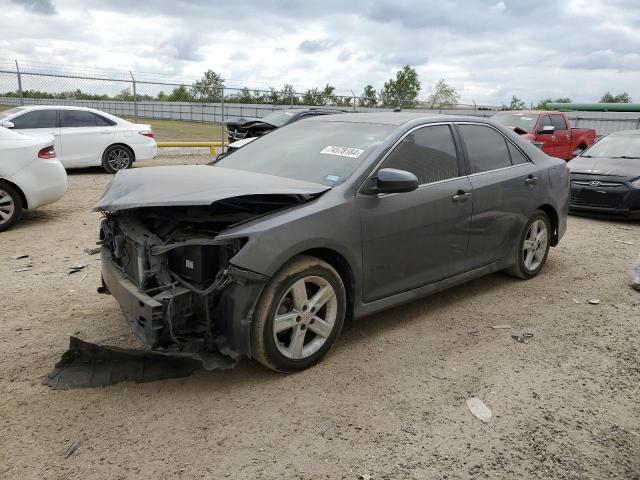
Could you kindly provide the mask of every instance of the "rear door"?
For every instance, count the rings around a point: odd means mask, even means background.
[[[14,125],[13,129],[22,133],[28,136],[33,135],[38,135],[49,134],[54,136],[54,148],[59,159],[62,161],[60,138],[60,132],[58,114],[56,109],[38,109],[25,112],[18,116],[14,117],[10,120]]]
[[[113,141],[115,134],[115,127],[102,117],[86,110],[70,110],[62,109],[60,113],[61,128],[60,133],[64,166],[78,166],[101,165],[102,155],[107,146]]]
[[[526,223],[533,212],[538,206],[544,190],[544,177],[539,171],[538,167],[529,160],[519,148],[496,129],[487,125],[467,123],[459,123],[457,127],[461,135],[466,155],[469,178],[473,188],[473,208],[467,257],[466,270],[470,270],[490,264],[511,255]]]
[[[362,227],[364,279],[363,298],[368,302],[435,282],[463,272],[472,205],[470,180],[462,172],[463,165],[461,153],[456,147],[451,125],[445,124],[417,127],[398,142],[378,168],[394,168],[412,172],[419,178],[420,186],[415,191],[403,193],[370,195],[358,194],[356,200],[360,214]]]
[[[559,114],[551,114],[551,122],[555,129],[554,133],[555,137],[554,156],[559,158],[568,159],[572,151],[571,146],[571,132],[563,115]]]

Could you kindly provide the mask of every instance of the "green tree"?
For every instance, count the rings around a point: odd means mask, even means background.
[[[313,106],[324,105],[323,100],[323,96],[322,92],[317,88],[308,89],[303,95],[302,100],[302,104]]]
[[[126,87],[128,88],[123,89],[120,93],[115,96],[114,99],[120,101],[134,101],[134,97],[132,93],[130,88]]]
[[[377,95],[376,91],[372,85],[368,84],[364,88],[359,101],[360,106],[365,107],[376,107],[378,103]]]
[[[167,96],[167,100],[172,102],[185,101],[192,101],[193,97],[184,85],[179,86],[174,88],[174,90]]]
[[[612,95],[608,90],[598,103],[630,103],[631,101],[628,92],[623,92],[616,95]]]
[[[525,103],[519,98],[514,95],[513,95],[510,103],[508,107],[509,110],[520,110],[524,108],[525,107]]]
[[[547,104],[550,103],[570,103],[572,102],[571,98],[565,97],[561,97],[556,99],[547,98],[539,101],[539,102],[534,108],[534,109],[539,110],[546,110],[547,108]]]
[[[279,93],[282,104],[287,105],[296,105],[299,103],[299,99],[294,89],[293,85],[285,84],[282,88]]]
[[[202,78],[194,83],[191,89],[191,96],[195,99],[206,102],[220,102],[222,98],[222,91],[224,80],[221,76],[212,70],[208,69],[204,74]]]
[[[460,96],[455,88],[447,84],[444,79],[441,79],[436,82],[433,93],[429,97],[428,102],[432,107],[439,108],[450,107],[456,105],[460,98]]]
[[[383,106],[389,107],[414,108],[418,94],[421,89],[421,85],[416,70],[408,65],[406,65],[396,73],[395,79],[391,79],[385,83],[381,94]]]

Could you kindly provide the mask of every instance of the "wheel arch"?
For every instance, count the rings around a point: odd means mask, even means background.
[[[110,144],[104,149],[101,160],[104,161],[105,155],[108,149],[113,148],[111,147],[118,146],[123,147],[129,150],[131,154],[132,158],[132,162],[136,162],[136,157],[134,149],[129,145],[123,142],[116,142]]]
[[[347,301],[346,319],[353,319],[353,312],[356,288],[353,270],[347,259],[337,251],[330,248],[321,247],[319,248],[312,248],[299,253],[299,255],[308,255],[324,261],[333,267],[337,272],[341,278],[344,284]]]
[[[557,212],[554,207],[549,204],[543,204],[536,209],[542,211],[548,216],[551,223],[552,232],[551,245],[556,246],[559,240],[558,236],[559,222],[559,217]]]
[[[23,203],[23,208],[28,210],[29,207],[27,198],[22,189],[16,184],[3,178],[0,178],[0,184],[4,183],[10,186],[16,190],[20,196]]]

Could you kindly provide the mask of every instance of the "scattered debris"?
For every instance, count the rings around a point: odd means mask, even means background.
[[[29,254],[17,254],[19,255],[12,256],[11,259],[16,260],[22,259],[29,258]]]
[[[617,228],[620,228],[618,229],[625,230],[632,230],[632,228],[628,227],[621,226]]]
[[[631,285],[633,289],[640,291],[640,257],[639,257],[636,263],[632,266],[631,273],[632,278]]]
[[[634,245],[633,242],[620,240],[615,239],[614,242],[621,243],[627,245]]]
[[[16,273],[19,273],[31,270],[32,266],[30,265],[25,266],[27,267],[20,268],[15,270]]]
[[[577,304],[579,304],[582,302],[574,298],[572,298],[572,301]]]
[[[89,255],[94,255],[100,252],[101,251],[101,247],[99,246],[100,247],[90,248],[86,248],[85,247],[84,252]]]
[[[367,474],[361,474],[359,477],[360,480],[372,480],[373,477],[371,475]]]
[[[531,333],[526,333],[526,332],[521,335],[512,335],[512,338],[518,342],[521,343],[527,344],[532,339],[534,335]]]
[[[466,402],[469,409],[474,416],[480,420],[485,423],[489,423],[492,417],[492,413],[490,409],[485,405],[483,401],[476,397],[474,397],[466,400]]]
[[[500,324],[496,325],[492,325],[491,328],[494,329],[511,329],[512,327],[511,325],[505,324]]]
[[[476,329],[472,331],[467,332],[469,333],[467,334],[473,335],[471,336],[476,336],[480,335],[481,332],[477,329]]]
[[[82,270],[87,267],[87,263],[75,263],[70,266],[68,272],[66,273],[71,274],[76,273]]]
[[[68,349],[56,364],[52,372],[43,379],[43,383],[55,389],[85,388],[106,386],[125,381],[148,382],[171,378],[181,378],[189,376],[201,366],[208,370],[219,369],[228,369],[234,366],[236,362],[228,357],[216,352],[204,354],[193,354],[185,352],[164,352],[145,350],[126,349],[117,347],[92,344],[71,336]]]
[[[588,300],[588,303],[593,305],[597,305],[601,303],[601,300],[596,298]]]
[[[80,445],[82,441],[82,439],[79,440],[75,442],[71,445],[70,446],[65,453],[64,457],[65,459],[69,457],[77,450]]]

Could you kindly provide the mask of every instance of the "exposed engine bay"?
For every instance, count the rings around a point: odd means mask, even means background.
[[[234,360],[250,351],[248,330],[253,309],[268,277],[236,267],[230,261],[246,242],[246,237],[220,241],[217,236],[228,228],[273,212],[304,203],[313,197],[308,195],[270,195],[249,195],[218,201],[208,206],[145,207],[104,213],[100,236],[102,249],[103,291],[116,297],[137,337],[144,342],[146,348],[201,360],[205,369],[224,368],[230,358]]]

